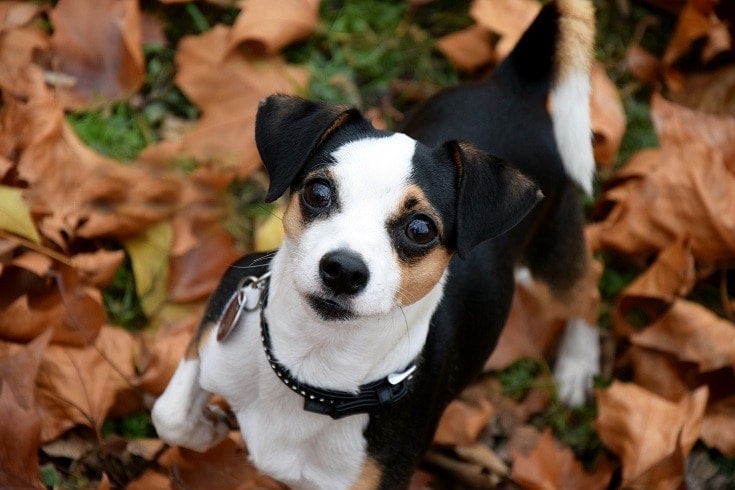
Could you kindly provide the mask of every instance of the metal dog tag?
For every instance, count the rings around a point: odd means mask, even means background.
[[[216,337],[217,341],[223,341],[228,337],[244,312],[251,312],[257,310],[260,306],[261,287],[259,282],[259,278],[249,277],[243,279],[239,285],[237,290],[228,301],[219,320]]]

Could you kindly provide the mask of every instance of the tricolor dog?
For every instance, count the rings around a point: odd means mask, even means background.
[[[571,302],[588,265],[578,187],[590,190],[593,171],[588,100],[594,29],[591,5],[586,0],[559,0],[544,7],[511,54],[486,81],[442,91],[406,117],[399,132],[378,131],[356,109],[288,96],[273,95],[261,102],[256,119],[256,143],[270,179],[269,202],[288,192],[284,243],[275,253],[249,255],[232,265],[212,297],[200,327],[169,384],[153,408],[153,420],[160,437],[170,443],[202,451],[220,442],[230,430],[223,412],[208,405],[213,393],[225,398],[235,414],[252,462],[263,472],[295,488],[404,488],[431,439],[444,408],[480,371],[496,343],[507,316],[513,294],[515,270],[523,266],[562,302]]]

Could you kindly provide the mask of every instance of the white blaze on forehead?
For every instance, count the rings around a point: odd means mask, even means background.
[[[394,211],[401,194],[409,183],[412,167],[412,159],[415,151],[416,141],[404,134],[397,133],[387,137],[362,139],[343,145],[332,154],[337,163],[331,170],[336,177],[340,201],[343,205],[362,198],[369,198]]]

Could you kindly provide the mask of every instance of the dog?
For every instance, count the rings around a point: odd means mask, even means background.
[[[594,25],[592,6],[584,0],[559,0],[544,6],[515,48],[487,80],[442,91],[408,114],[397,132],[378,130],[354,108],[280,95],[268,97],[258,107],[255,132],[257,147],[271,182],[265,200],[272,201],[288,192],[283,244],[276,252],[247,255],[229,268],[210,300],[200,326],[167,387],[152,409],[152,419],[159,436],[169,443],[203,451],[220,442],[230,431],[226,412],[209,402],[213,393],[227,400],[246,442],[250,459],[260,471],[294,488],[398,488],[407,486],[447,404],[480,373],[500,334],[510,308],[516,272],[522,266],[560,302],[570,303],[589,263],[583,236],[583,217],[579,186],[589,191],[594,172],[588,104]]]

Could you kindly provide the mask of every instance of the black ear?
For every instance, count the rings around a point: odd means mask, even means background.
[[[458,185],[456,220],[456,237],[457,254],[464,259],[473,247],[482,242],[500,235],[517,225],[543,196],[538,187],[522,173],[499,158],[487,154],[466,143],[451,141],[444,144],[457,167]]]
[[[363,119],[358,110],[346,106],[306,100],[298,97],[282,95],[274,95],[262,100],[257,111],[255,129],[255,138],[257,147],[270,179],[270,185],[265,201],[270,202],[281,196],[292,183],[311,155],[336,129],[354,118]]]

